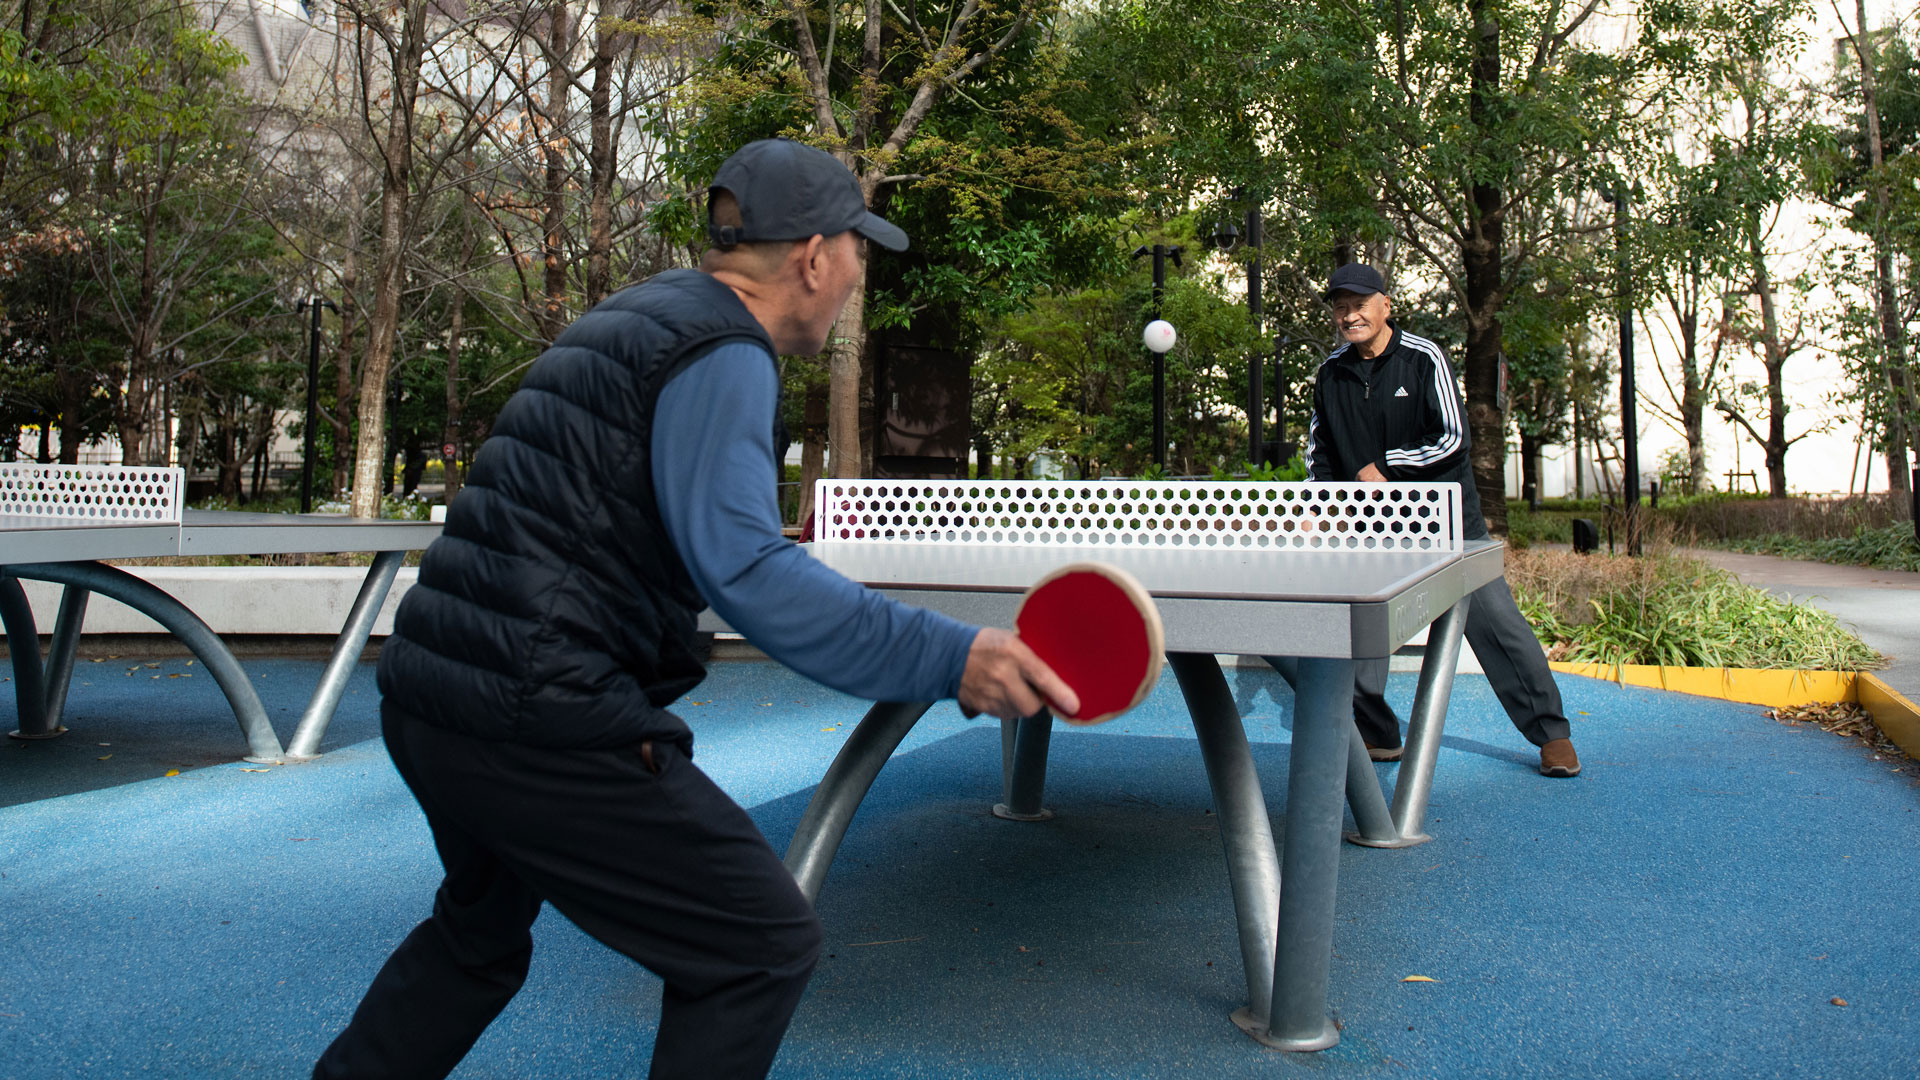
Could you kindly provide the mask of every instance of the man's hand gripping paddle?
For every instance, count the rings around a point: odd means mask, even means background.
[[[1091,725],[1115,718],[1138,704],[1151,692],[1160,671],[1164,649],[1164,629],[1151,595],[1130,575],[1117,568],[1095,563],[1074,563],[1053,571],[1027,590],[1016,617],[1016,631],[1021,640],[1079,695],[1080,710],[1073,716],[1054,709],[1055,714],[1072,724]]]

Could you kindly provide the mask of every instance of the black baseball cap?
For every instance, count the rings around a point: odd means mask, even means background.
[[[1365,264],[1349,263],[1337,269],[1331,276],[1323,300],[1330,302],[1336,293],[1344,291],[1363,296],[1378,293],[1384,294],[1386,290],[1384,282],[1377,270]]]
[[[869,212],[853,172],[827,152],[787,139],[765,139],[747,144],[724,161],[708,191],[728,190],[738,203],[742,219],[741,227],[714,225],[709,201],[708,234],[715,244],[726,248],[744,242],[805,240],[815,235],[832,236],[851,230],[891,251],[904,251],[909,241],[902,229]]]

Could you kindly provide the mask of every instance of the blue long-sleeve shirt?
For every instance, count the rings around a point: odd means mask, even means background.
[[[722,345],[668,382],[657,404],[651,438],[651,467],[660,511],[669,535],[703,597],[722,619],[770,657],[825,686],[868,700],[927,701],[955,697],[975,628],[943,615],[890,600],[822,565],[781,535],[772,440],[778,390],[776,369],[767,353],[753,344]]]

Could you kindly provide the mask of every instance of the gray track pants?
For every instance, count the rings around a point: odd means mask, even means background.
[[[1517,730],[1536,747],[1554,739],[1569,738],[1570,730],[1558,688],[1534,632],[1520,612],[1504,578],[1496,579],[1473,593],[1464,633],[1493,689]],[[1389,667],[1387,659],[1357,661],[1354,700],[1355,721],[1367,744],[1377,747],[1395,747],[1401,744],[1400,721],[1383,696]]]

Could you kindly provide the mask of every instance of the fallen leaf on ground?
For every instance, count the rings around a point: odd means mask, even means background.
[[[180,774],[178,769],[170,769],[163,775],[166,777],[174,777]]]
[[[114,755],[110,754],[97,757],[96,760],[103,761],[108,760]]]
[[[1399,981],[1404,982],[1437,982],[1433,978],[1421,975],[1410,975]]]
[[[1848,1006],[1848,1002],[1844,999],[1839,997],[1835,997],[1829,1000],[1831,1005],[1843,1007]]]

